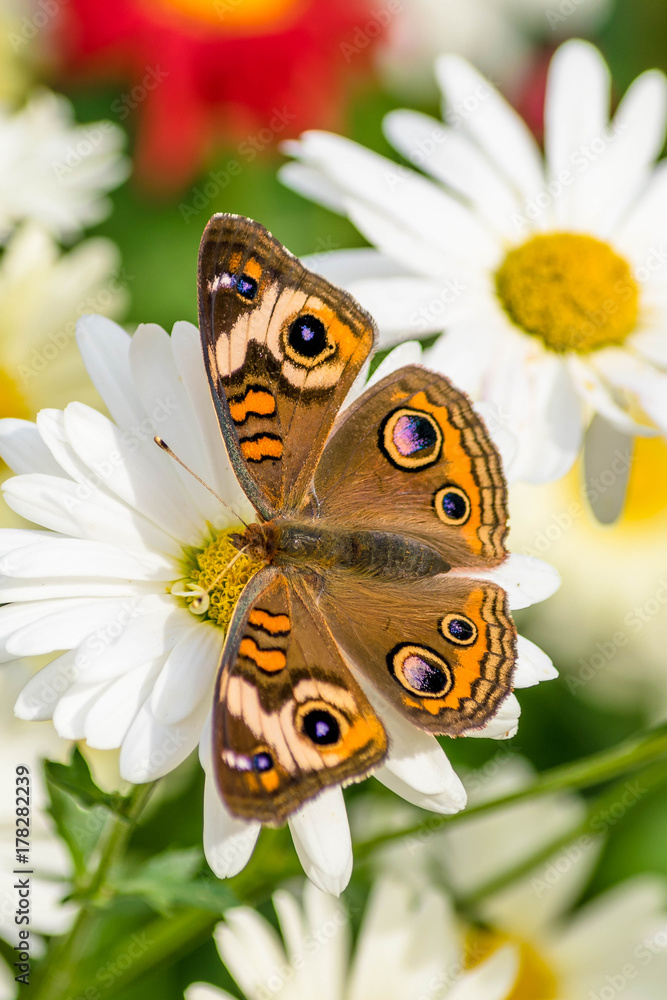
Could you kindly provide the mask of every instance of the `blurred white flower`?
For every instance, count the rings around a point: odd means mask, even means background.
[[[0,105],[0,242],[4,242],[17,224],[25,220],[34,220],[58,239],[72,239],[83,229],[99,222],[108,215],[111,205],[105,195],[129,175],[129,160],[121,153],[126,140],[123,130],[111,121],[104,120],[80,125],[75,123],[72,105],[66,98],[45,89],[32,94],[23,108],[16,110]]]
[[[420,98],[434,89],[430,68],[434,59],[443,52],[454,52],[466,57],[498,83],[512,84],[530,56],[530,52],[536,41],[549,42],[596,27],[605,20],[611,5],[608,0],[470,0],[412,0],[404,4],[397,4],[388,21],[386,38],[379,48],[379,62],[385,81],[402,95]]]
[[[393,879],[383,878],[374,885],[351,958],[349,916],[340,903],[306,883],[302,905],[288,891],[278,891],[272,896],[282,939],[266,919],[249,907],[230,908],[214,932],[219,954],[247,1000],[266,1000],[267,996],[287,1000],[408,1000],[427,997],[431,1000],[510,1000],[517,973],[516,950],[508,946],[471,968],[464,928],[459,924],[445,895],[429,889],[417,890]],[[186,989],[185,1000],[234,1000],[227,992],[206,983],[195,983]]]
[[[42,406],[63,406],[73,398],[92,403],[99,401],[82,364],[75,342],[75,323],[82,314],[93,311],[116,316],[125,306],[127,295],[118,251],[114,244],[103,238],[90,238],[65,254],[61,252],[49,234],[35,223],[25,223],[11,237],[0,261],[0,417],[32,418]]]
[[[572,912],[595,866],[609,818],[600,813],[594,835],[582,834],[527,874],[498,891],[466,905],[481,919],[485,929],[477,931],[476,946],[489,951],[510,942],[517,948],[521,963],[511,1000],[609,1000],[621,994],[629,1000],[662,1000],[667,993],[667,886],[661,877],[637,876],[614,887]],[[423,834],[407,838],[381,851],[379,862],[383,871],[410,871],[415,884],[445,884],[462,900],[544,848],[555,839],[577,829],[586,816],[586,804],[577,793],[565,792],[519,803],[435,829],[425,824]],[[534,776],[529,763],[506,750],[465,779],[471,804],[512,793],[524,787]],[[362,815],[353,815],[353,825],[368,835],[369,825]],[[374,820],[377,827],[386,824],[391,805],[384,803],[385,817]],[[625,793],[633,794],[632,782]]]
[[[28,868],[35,873],[30,875],[31,929],[31,952],[41,955],[43,946],[40,935],[65,933],[77,909],[73,904],[61,904],[61,898],[67,894],[67,880],[72,874],[71,860],[64,845],[55,832],[50,819],[45,812],[47,798],[42,768],[43,758],[62,761],[67,757],[68,744],[58,736],[51,722],[32,724],[13,717],[12,704],[33,673],[26,662],[3,664],[0,672],[0,758],[3,764],[0,775],[0,936],[12,947],[19,944],[18,928],[14,919],[18,902],[15,869]],[[17,866],[15,838],[17,827],[16,767],[26,765],[30,770],[29,864]],[[0,962],[0,996],[2,1000],[15,994],[14,971]]]
[[[637,439],[633,456],[626,509],[612,531],[596,522],[578,496],[582,472],[578,466],[560,482],[537,487],[520,484],[511,493],[510,542],[514,551],[548,559],[559,569],[564,582],[544,615],[539,607],[531,611],[530,627],[560,663],[569,690],[575,695],[614,710],[640,712],[654,724],[667,719],[667,671],[665,667],[665,638],[667,627],[667,447],[662,440]],[[609,469],[588,487],[599,491],[602,497],[614,488],[614,477]],[[576,623],[576,627],[564,629],[562,622]]]
[[[655,166],[665,138],[667,88],[662,72],[648,71],[634,82],[609,121],[610,73],[598,50],[576,39],[561,46],[552,60],[546,91],[545,159],[525,124],[488,81],[459,56],[442,56],[435,67],[443,95],[444,123],[410,111],[394,111],[385,120],[386,134],[403,156],[432,176],[428,179],[339,136],[311,131],[286,147],[300,161],[282,168],[285,182],[347,216],[377,249],[319,256],[318,270],[335,275],[378,320],[384,345],[446,331],[425,354],[426,365],[444,372],[475,399],[483,399],[515,435],[520,445],[511,471],[514,477],[536,482],[560,478],[574,462],[593,413],[596,434],[589,436],[591,466],[602,463],[628,435],[667,434],[667,254],[663,247],[663,224],[667,195],[667,160]]]
[[[221,801],[211,770],[210,710],[215,679],[231,609],[257,564],[244,555],[214,589],[207,618],[193,612],[185,598],[193,584],[206,588],[236,551],[228,537],[240,525],[216,499],[153,444],[156,433],[246,521],[255,516],[230,467],[208,389],[197,328],[177,322],[170,338],[158,325],[142,325],[132,337],[103,317],[87,317],[79,324],[78,341],[85,365],[113,420],[80,403],[41,411],[36,424],[13,418],[0,422],[0,454],[18,474],[2,487],[9,507],[48,531],[4,530],[0,536],[0,660],[65,650],[27,685],[17,703],[17,714],[26,719],[52,718],[59,734],[103,750],[120,747],[120,776],[134,783],[151,781],[171,771],[198,745],[207,776],[204,809],[204,846],[210,866],[220,877],[236,874],[250,859],[261,825],[232,818]],[[370,695],[389,736],[391,754],[374,776],[409,801],[440,813],[454,813],[466,805],[463,788],[437,739],[411,725],[377,695]],[[289,818],[295,846],[309,877],[320,887],[337,894],[348,882],[352,867],[352,848],[342,790],[332,787]],[[510,556],[491,576],[508,591],[510,608],[525,607],[554,593],[560,578],[540,560]],[[520,636],[514,686],[521,689],[556,676],[550,660],[539,648]],[[512,692],[486,726],[467,735],[505,740],[516,732],[521,707]],[[381,364],[373,378],[381,378],[419,348],[404,345]]]

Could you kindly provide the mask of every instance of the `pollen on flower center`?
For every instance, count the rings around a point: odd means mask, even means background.
[[[207,546],[191,553],[192,567],[188,579],[182,582],[186,587],[172,588],[172,594],[193,599],[189,606],[193,613],[201,613],[204,620],[209,620],[226,630],[239,597],[246,584],[263,565],[262,561],[240,552],[230,539],[231,535],[238,534],[238,529],[229,529],[219,533]],[[201,612],[196,609],[195,600],[210,588],[215,583]]]
[[[556,1000],[560,993],[557,976],[544,959],[531,944],[513,935],[479,928],[469,934],[466,941],[467,967],[475,967],[504,944],[512,944],[517,948],[519,959],[519,970],[512,990],[507,996],[507,1000]]]
[[[635,327],[637,321],[639,290],[628,263],[606,243],[588,235],[569,233],[539,234],[509,252],[496,274],[496,290],[505,310],[513,321],[527,333],[541,337],[548,348],[559,353],[570,351],[585,353],[603,347],[622,343]]]

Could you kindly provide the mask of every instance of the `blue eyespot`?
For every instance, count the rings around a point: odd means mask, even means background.
[[[470,517],[471,509],[470,501],[464,490],[459,487],[451,485],[446,485],[439,489],[434,496],[433,501],[436,512],[441,521],[447,524],[456,525],[463,525]]]
[[[296,318],[290,325],[287,339],[289,345],[296,354],[309,359],[317,358],[328,346],[326,329],[322,321],[316,316],[305,314]]]
[[[254,755],[252,759],[254,771],[265,772],[273,769],[274,765],[273,759],[269,753],[265,751],[260,751]]]
[[[258,285],[255,279],[245,274],[238,277],[236,286],[239,294],[244,298],[250,301],[254,299],[257,293]]]
[[[402,456],[411,456],[419,452],[433,449],[438,440],[436,430],[429,418],[413,414],[401,415],[394,425],[392,436],[394,444]]]
[[[304,715],[302,724],[304,732],[312,742],[318,745],[330,745],[338,742],[341,734],[339,724],[333,714],[321,709],[314,709]]]
[[[445,639],[457,645],[472,645],[477,638],[478,632],[477,626],[471,619],[459,614],[448,614],[440,623],[440,629]]]

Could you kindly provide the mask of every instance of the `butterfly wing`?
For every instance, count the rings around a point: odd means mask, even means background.
[[[316,471],[309,506],[311,516],[324,519],[329,527],[354,527],[397,532],[429,543],[454,567],[486,568],[499,564],[507,555],[504,542],[507,531],[507,489],[498,452],[466,396],[440,375],[417,366],[406,366],[378,383],[342,414],[332,433]]]
[[[326,573],[316,599],[341,649],[377,691],[416,726],[435,734],[459,735],[484,725],[495,713],[511,689],[516,652],[516,632],[508,611],[506,593],[495,584],[450,574],[408,583],[373,579],[372,584],[343,573]]]
[[[261,570],[247,585],[235,610],[224,649],[216,687],[213,718],[213,758],[219,789],[230,811],[237,816],[277,824],[324,788],[361,779],[382,762],[388,748],[384,729],[342,658],[309,591],[299,577],[270,567]]]
[[[375,342],[374,322],[349,295],[308,270],[261,225],[243,217],[220,214],[210,220],[202,237],[199,259],[199,315],[203,351],[211,392],[232,464],[247,495],[264,519],[295,508],[310,480],[341,403]]]

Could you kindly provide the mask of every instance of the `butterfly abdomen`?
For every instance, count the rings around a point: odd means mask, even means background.
[[[448,572],[451,567],[438,552],[423,542],[393,533],[368,530],[329,530],[306,524],[274,523],[275,548],[272,562],[278,565],[305,565],[316,569],[334,568],[338,570],[348,570],[365,577],[381,577],[385,579],[411,579],[429,577]]]

